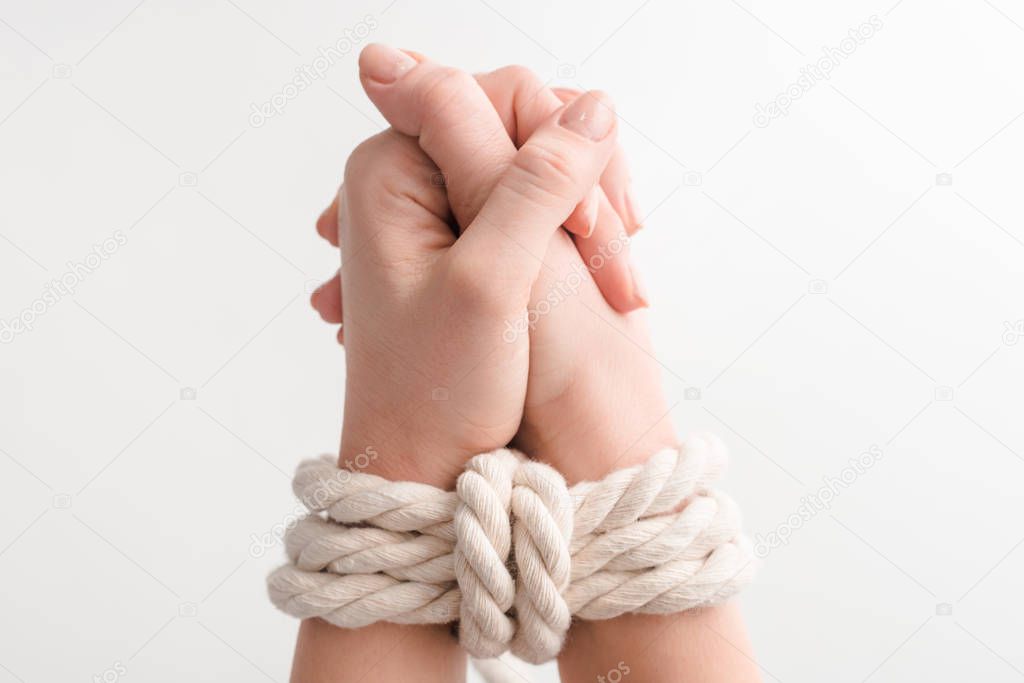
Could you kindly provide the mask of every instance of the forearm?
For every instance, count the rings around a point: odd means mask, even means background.
[[[669,615],[628,614],[606,621],[575,621],[558,660],[562,681],[588,683],[627,679],[641,681],[699,681],[707,683],[757,683],[760,678],[740,611],[733,602]],[[545,460],[556,461],[571,484],[584,479],[597,480],[614,470],[641,463],[658,450],[679,446],[668,412],[650,405],[644,406],[642,398],[638,397],[612,414],[599,415],[588,425],[585,420],[568,429],[555,441],[544,444],[541,455]],[[643,415],[661,415],[653,424]]]
[[[291,681],[295,683],[349,683],[373,681],[422,681],[426,683],[457,683],[466,679],[466,659],[449,624],[429,625],[403,625],[381,622],[359,629],[342,629],[319,619],[302,621],[295,650]],[[399,432],[373,434],[363,426],[349,422],[341,448],[340,466],[393,479],[414,480],[450,489],[452,485],[445,474],[431,474],[430,468],[415,467],[407,458],[412,455],[429,458],[431,454],[398,445]]]
[[[291,679],[293,683],[342,683],[362,681],[422,681],[426,683],[447,683],[465,680],[466,665],[464,656],[448,625],[428,625],[406,626],[382,622],[359,629],[341,629],[319,619],[302,621],[296,646]]]
[[[565,683],[626,680],[647,681],[699,681],[703,683],[756,683],[760,679],[741,615],[735,602],[668,615],[643,615],[629,614],[605,621],[581,621],[574,624],[559,660],[561,679]]]

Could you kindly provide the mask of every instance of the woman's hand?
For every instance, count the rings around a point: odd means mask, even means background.
[[[514,233],[508,237],[538,274],[527,306],[518,302],[503,322],[502,339],[506,346],[516,349],[529,337],[529,379],[525,396],[525,418],[514,443],[527,453],[555,465],[570,481],[597,478],[612,469],[627,466],[676,441],[660,386],[660,369],[650,353],[645,325],[639,315],[620,315],[609,306],[595,284],[600,279],[609,287],[636,287],[637,277],[628,261],[629,230],[603,192],[597,230],[586,240],[576,237],[576,246],[564,231],[555,231],[543,248],[526,248]],[[511,67],[476,77],[477,84],[465,74],[418,57],[415,65],[404,65],[385,85],[366,74],[394,67],[397,58],[381,46],[370,46],[360,55],[363,86],[382,113],[397,130],[416,137],[446,178],[448,200],[460,225],[471,225],[517,152],[563,102],[577,93],[553,93],[525,68]],[[327,320],[338,321],[344,308],[346,345],[352,354],[351,336],[359,323],[347,315],[355,302],[347,287],[344,307],[341,303],[341,288],[329,281],[314,297],[314,304]],[[621,152],[617,150],[601,181],[629,177]],[[318,230],[331,240],[337,207],[331,206],[318,223]],[[487,271],[490,255],[483,254],[480,267]]]
[[[413,139],[391,129],[358,146],[350,158],[336,206],[343,260],[341,287],[348,295],[343,311],[347,353],[346,400],[341,450],[342,464],[371,448],[377,455],[372,470],[379,474],[451,486],[468,456],[506,445],[519,428],[527,390],[529,339],[525,334],[510,341],[504,333],[507,321],[522,319],[541,265],[533,254],[543,254],[552,235],[599,178],[614,150],[615,116],[600,95],[586,94],[546,119],[527,143],[502,166],[500,178],[489,176],[488,193],[478,195],[473,218],[457,238],[450,225],[449,201],[435,165]],[[472,111],[484,111],[507,143],[503,125],[482,91],[467,77],[480,104]],[[387,90],[386,73],[378,72],[378,87]]]

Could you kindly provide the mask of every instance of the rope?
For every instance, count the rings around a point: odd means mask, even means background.
[[[734,501],[711,487],[724,471],[726,456],[723,444],[713,436],[690,436],[679,450],[659,451],[644,464],[614,471],[602,480],[568,487],[556,470],[505,448],[471,458],[452,493],[419,483],[390,481],[377,476],[339,468],[329,455],[299,464],[292,489],[311,512],[285,535],[288,563],[268,577],[269,597],[278,608],[298,618],[320,617],[340,627],[357,628],[379,621],[409,624],[459,622],[460,643],[476,658],[493,658],[508,652],[535,664],[552,659],[560,650],[573,616],[588,619],[607,619],[628,613],[666,614],[719,602],[738,592],[751,579],[755,566],[751,544],[741,533],[740,515]]]

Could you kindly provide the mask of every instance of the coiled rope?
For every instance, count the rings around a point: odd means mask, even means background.
[[[641,465],[614,471],[599,482],[584,482],[569,488],[558,471],[505,448],[470,459],[453,492],[420,483],[390,481],[374,475],[338,468],[333,456],[301,462],[293,481],[293,491],[311,512],[286,533],[285,544],[290,563],[274,571],[267,580],[271,601],[284,612],[299,618],[318,617],[343,628],[357,628],[379,621],[410,624],[459,622],[459,641],[474,658],[494,658],[507,651],[533,664],[550,660],[559,652],[573,615],[585,619],[609,619],[629,612],[663,614],[719,602],[741,590],[756,569],[751,544],[741,533],[740,513],[732,500],[711,487],[725,468],[725,447],[715,436],[689,436],[679,450],[663,450]]]

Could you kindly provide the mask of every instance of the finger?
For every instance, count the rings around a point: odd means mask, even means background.
[[[319,235],[325,239],[334,246],[339,246],[338,234],[339,220],[339,199],[342,193],[340,188],[332,200],[331,204],[321,213],[316,222],[316,229]]]
[[[335,324],[341,323],[343,319],[341,274],[339,270],[334,276],[319,286],[311,295],[311,304],[325,322]]]
[[[632,235],[642,228],[642,217],[632,185],[628,163],[624,152],[619,146],[602,175],[601,185],[615,210],[622,220],[627,234]]]
[[[585,237],[576,237],[575,242],[579,252],[608,303],[616,310],[623,313],[648,306],[648,301],[630,254],[630,232],[623,222],[622,213],[612,202],[606,189],[600,193],[599,213],[593,234]]]
[[[349,155],[344,174],[343,198],[339,200],[339,242],[343,249],[343,263],[368,254],[379,254],[389,262],[395,259],[412,260],[424,257],[431,252],[447,249],[456,239],[450,228],[451,215],[445,188],[430,180],[438,174],[438,168],[413,139],[393,129],[388,129],[359,144]]]
[[[641,216],[633,189],[627,160],[623,149],[619,144],[601,178],[601,185],[624,225],[627,234],[632,235],[641,228]],[[567,102],[575,98],[580,93],[577,89],[554,87],[553,91],[560,101]]]
[[[543,123],[520,149],[466,233],[449,252],[453,259],[486,260],[488,267],[486,274],[502,286],[509,284],[528,289],[536,277],[550,238],[597,181],[614,148],[617,122],[611,102],[602,92],[588,92],[557,111]]]
[[[597,184],[586,193],[585,199],[575,206],[565,223],[570,225],[578,222],[583,226],[580,230],[574,233],[583,238],[589,238],[596,230],[602,194],[601,188]]]
[[[528,68],[520,66],[508,66],[491,73],[477,75],[476,79],[505,124],[506,128],[516,147],[521,147],[539,125],[543,122],[556,110],[576,97],[571,97],[563,102]],[[594,232],[599,209],[599,189],[595,188],[574,209],[565,222],[566,229],[575,235],[588,236]]]
[[[564,104],[574,99],[582,92],[578,89],[555,86],[551,88],[552,91]]]
[[[367,94],[395,130],[419,139],[420,146],[443,172],[453,213],[461,226],[468,226],[514,155],[515,149],[493,107],[472,77],[461,71],[425,60],[418,62],[406,53],[387,46],[372,44],[363,49],[359,57],[360,79]]]
[[[361,80],[368,95],[388,121],[399,131],[419,138],[421,146],[443,171],[447,181],[448,197],[460,226],[468,226],[515,154],[515,145],[508,138],[525,143],[524,131],[532,132],[562,105],[557,97],[529,71],[519,66],[502,70],[500,77],[480,77],[493,87],[483,95],[466,74],[378,45],[366,47],[360,57]],[[616,272],[628,268],[628,257],[621,257],[596,276],[601,290],[612,305],[625,312],[644,304],[630,290],[610,292],[611,282],[633,282],[629,272]],[[591,235],[598,230],[597,219],[600,215],[600,190],[595,190],[565,220],[566,229],[581,235]],[[606,225],[600,231],[602,241],[619,232],[616,225]]]
[[[602,174],[600,185],[623,223],[628,234],[633,235],[640,227],[640,216],[632,186],[627,158],[621,145],[617,145],[608,166]],[[497,89],[513,91],[518,98],[526,97],[532,99],[538,87],[544,87],[535,76],[522,67],[506,67],[477,78],[489,96]],[[537,96],[537,107],[517,107],[517,133],[523,141],[530,136],[536,126],[555,107],[546,96]],[[564,104],[578,97],[581,91],[569,88],[557,87],[550,89],[557,101]],[[510,87],[509,83],[529,83],[524,92],[522,85]],[[546,103],[549,111],[542,111]]]
[[[609,177],[607,167],[603,173],[601,187],[596,186],[568,220],[572,221],[584,206],[595,216],[586,220],[592,228],[590,233],[577,234],[574,239],[577,248],[607,302],[617,311],[626,312],[648,305],[643,289],[637,290],[639,281],[629,255],[629,231],[623,225],[629,219],[618,210],[609,192],[618,192],[619,175],[629,176],[621,146],[616,145],[610,165],[617,157],[621,160],[619,169]],[[478,82],[488,95],[519,142],[525,142],[552,111],[561,106],[562,98],[574,99],[579,93],[565,89],[551,90],[533,73],[522,67],[508,67],[478,77]],[[610,178],[608,188],[604,181],[606,176]]]
[[[469,74],[383,45],[371,44],[360,53],[360,75],[365,91],[392,126],[405,134],[418,137],[422,148],[444,172],[453,210],[461,226],[467,226],[486,199],[498,176],[515,152],[504,126],[487,97]],[[566,229],[583,235],[593,230],[585,219],[596,216],[596,201],[591,204],[589,214],[582,208],[578,219],[569,222]]]
[[[645,290],[630,256],[629,237],[618,214],[612,206],[605,194],[601,193],[598,219],[595,232],[589,237],[574,236],[574,242],[587,268],[610,306],[619,312],[629,312],[649,305]]]

